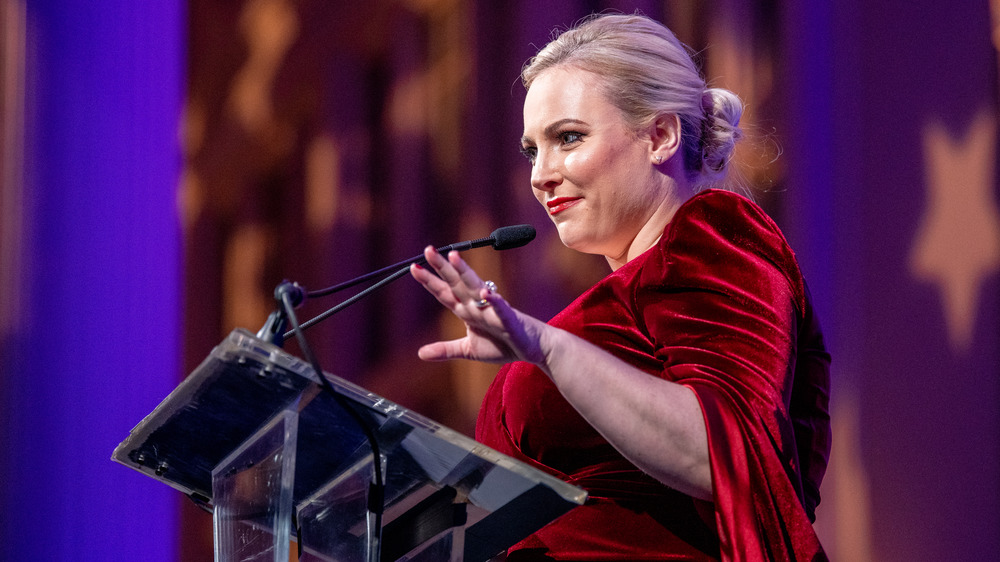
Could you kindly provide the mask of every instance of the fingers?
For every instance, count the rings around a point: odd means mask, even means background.
[[[421,271],[419,267],[411,267],[411,272],[415,279],[422,283],[441,303],[453,310],[459,305],[474,306],[482,301],[485,285],[474,270],[467,265],[457,252],[450,252],[446,258],[430,246],[425,249],[424,256],[428,266],[436,272],[437,277],[427,271]]]
[[[425,287],[440,303],[448,308],[453,310],[459,303],[450,287],[447,283],[430,271],[414,263],[410,268],[411,276]]]
[[[467,333],[465,338],[428,344],[419,349],[418,356],[426,361],[441,361],[459,358],[490,362],[504,362],[517,357],[507,340],[504,318],[511,318],[512,311],[501,296],[495,292],[495,285],[483,282],[472,268],[467,265],[456,252],[451,252],[447,257],[443,256],[432,247],[428,247],[423,254],[429,267],[411,266],[411,275],[442,304],[465,323]]]
[[[444,361],[456,358],[464,358],[461,345],[459,340],[453,340],[451,341],[442,341],[436,342],[422,346],[418,351],[418,356],[421,360],[428,361]]]
[[[461,257],[459,252],[450,252],[447,257],[449,263],[459,275],[459,282],[472,289],[478,294],[484,285],[483,281],[479,277],[477,273],[470,267],[466,263]]]
[[[447,256],[442,256],[433,246],[428,246],[424,252],[424,256],[428,263],[444,281],[454,288],[459,288],[463,285],[468,288],[477,290],[482,286],[482,282],[476,274],[462,259],[459,252],[449,252]]]

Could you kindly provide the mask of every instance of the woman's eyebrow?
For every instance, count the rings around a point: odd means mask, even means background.
[[[566,118],[554,122],[545,127],[544,132],[545,136],[553,136],[559,129],[568,124],[586,124],[584,121],[573,118]],[[521,137],[521,145],[532,144],[531,138],[525,135]]]

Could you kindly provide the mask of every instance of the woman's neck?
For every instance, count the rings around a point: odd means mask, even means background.
[[[641,255],[657,244],[664,230],[679,208],[693,195],[692,191],[685,186],[675,186],[669,193],[642,227],[627,247],[625,252],[619,256],[605,256],[612,270],[615,271],[633,259]]]

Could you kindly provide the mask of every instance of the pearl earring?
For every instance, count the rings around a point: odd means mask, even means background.
[[[662,156],[658,155],[654,157],[657,165],[658,165],[662,163]]]

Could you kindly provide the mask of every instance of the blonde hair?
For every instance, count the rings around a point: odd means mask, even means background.
[[[697,188],[718,184],[724,179],[737,142],[742,136],[739,122],[744,106],[739,97],[729,90],[707,87],[686,46],[665,26],[647,17],[638,15],[595,15],[559,35],[527,62],[522,71],[521,78],[526,90],[543,71],[557,66],[568,65],[599,75],[602,79],[600,85],[606,98],[621,111],[627,123],[637,131],[651,124],[664,113],[677,115],[681,121],[683,158],[689,178]]]

